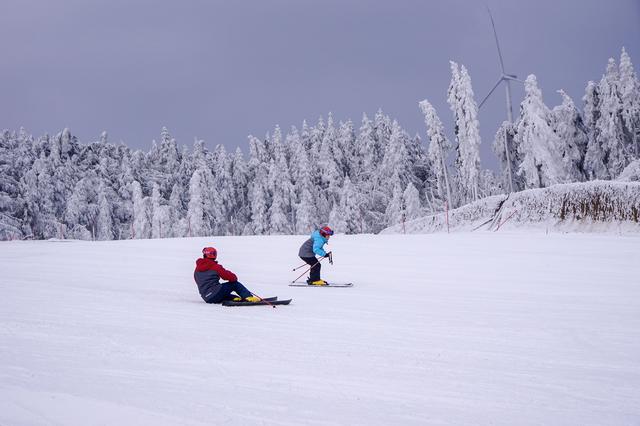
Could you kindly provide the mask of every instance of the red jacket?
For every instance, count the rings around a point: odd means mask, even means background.
[[[215,271],[220,278],[232,282],[237,280],[237,276],[232,272],[226,269],[221,265],[214,260],[209,258],[198,258],[196,261],[196,267],[195,272]]]
[[[218,264],[215,260],[207,258],[200,258],[196,260],[196,268],[194,272],[194,278],[197,284],[200,295],[207,303],[220,291],[221,287],[220,279],[226,280],[230,282],[237,281],[237,276],[232,272],[225,269],[222,265]]]

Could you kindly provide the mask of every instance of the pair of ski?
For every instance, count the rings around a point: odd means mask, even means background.
[[[282,300],[278,300],[278,297],[268,297],[256,302],[240,301],[234,301],[228,300],[221,303],[224,306],[246,306],[267,305],[273,306],[278,305],[288,305],[293,299]]]

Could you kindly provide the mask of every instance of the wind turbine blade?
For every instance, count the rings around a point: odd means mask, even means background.
[[[501,70],[502,73],[505,74],[505,72],[503,60],[496,30],[495,25],[490,9],[487,6],[487,8],[490,18],[492,25],[495,40],[498,53],[500,62]]]
[[[481,102],[478,107],[479,108],[483,107],[482,106],[491,95],[496,89],[503,80],[505,78],[501,77],[494,86],[491,90],[485,97]]]

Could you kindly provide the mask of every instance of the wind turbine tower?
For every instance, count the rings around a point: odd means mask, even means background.
[[[491,90],[484,98],[479,105],[480,109],[487,100],[498,87],[501,83],[505,83],[506,104],[507,114],[507,119],[509,123],[513,123],[513,116],[511,92],[510,81],[517,81],[522,83],[522,81],[518,79],[516,75],[506,73],[503,58],[500,47],[494,21],[490,9],[487,8],[491,22],[498,54],[501,74],[498,80]],[[513,177],[510,160],[508,143],[509,143],[505,128],[504,142],[505,140],[505,152],[507,163],[508,180],[510,192],[513,192]]]

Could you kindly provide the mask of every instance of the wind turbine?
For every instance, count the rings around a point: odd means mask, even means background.
[[[480,109],[487,100],[498,87],[501,83],[505,83],[507,118],[509,123],[513,123],[513,116],[510,81],[517,81],[522,83],[522,80],[519,80],[516,75],[505,73],[504,63],[493,18],[490,9],[487,7],[492,26],[498,54],[500,65],[501,74],[499,79],[490,91],[479,104]],[[507,163],[507,169],[509,177],[509,186],[510,192],[513,192],[513,179],[509,154],[507,134],[506,135],[506,128],[504,137],[505,143],[505,151]]]

